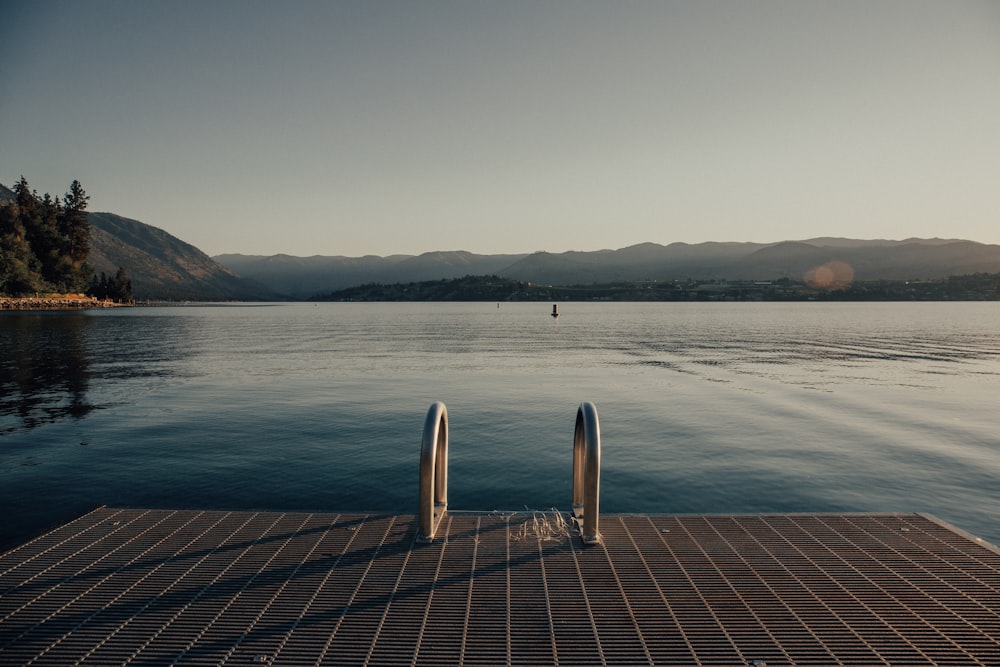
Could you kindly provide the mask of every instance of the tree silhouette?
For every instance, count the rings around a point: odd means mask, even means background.
[[[15,202],[0,205],[0,293],[16,295],[43,291],[80,292],[87,286],[90,272],[86,264],[90,249],[90,226],[86,212],[88,197],[79,181],[74,180],[69,190],[61,201],[46,194],[40,197],[22,176],[14,186]]]

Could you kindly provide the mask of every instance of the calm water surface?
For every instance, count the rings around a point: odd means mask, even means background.
[[[0,322],[0,548],[22,541],[101,504],[194,508],[415,511],[419,444],[424,415],[434,399],[447,403],[450,421],[449,502],[459,509],[567,508],[570,500],[571,444],[576,407],[583,399],[596,402],[603,440],[602,511],[613,512],[700,513],[831,511],[919,511],[933,514],[992,542],[1000,542],[1000,305],[992,303],[884,304],[564,304],[554,320],[548,304],[293,304],[124,309],[81,313],[1,313]]]

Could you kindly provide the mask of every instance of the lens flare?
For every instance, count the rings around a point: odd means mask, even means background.
[[[831,261],[805,272],[805,282],[811,287],[830,290],[843,289],[852,283],[854,276],[854,269],[848,264],[841,261]]]

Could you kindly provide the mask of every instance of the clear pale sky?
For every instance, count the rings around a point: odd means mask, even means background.
[[[615,249],[642,242],[771,241],[827,236],[870,238],[946,237],[1000,244],[1000,2],[949,0],[578,1],[210,1],[0,1],[0,182],[10,186],[23,174],[37,191],[61,194],[78,178],[91,197],[90,210],[109,211],[159,227],[211,254],[378,255],[459,249],[485,253]]]

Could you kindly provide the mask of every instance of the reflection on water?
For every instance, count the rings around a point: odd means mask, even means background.
[[[67,312],[20,313],[0,313],[0,348],[5,352],[0,359],[0,435],[33,429],[64,420],[81,420],[96,410],[135,403],[138,398],[169,380],[201,374],[205,369],[198,364],[189,363],[197,352],[198,327],[202,320],[181,316],[97,316],[93,313]]]
[[[0,348],[6,352],[0,360],[0,433],[11,432],[18,428],[30,429],[66,418],[81,419],[97,407],[88,401],[87,393],[90,365],[85,331],[90,319],[82,314],[3,314],[0,318]]]

